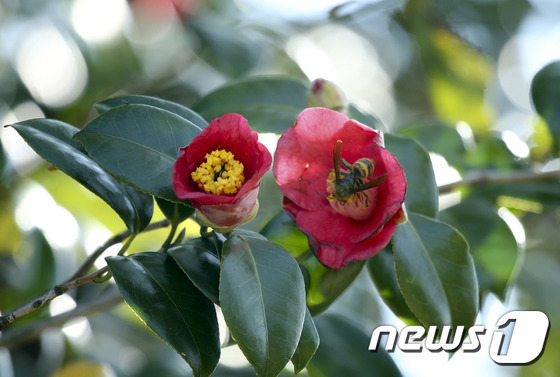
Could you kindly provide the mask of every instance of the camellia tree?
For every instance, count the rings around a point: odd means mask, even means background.
[[[409,125],[390,132],[379,118],[348,101],[344,92],[331,82],[274,75],[243,76],[244,72],[233,72],[238,78],[205,94],[188,106],[152,95],[120,94],[96,103],[85,124],[72,124],[50,116],[20,121],[7,125],[50,165],[51,174],[65,174],[104,201],[122,219],[124,231],[115,234],[80,261],[72,273],[50,282],[49,290],[11,300],[9,307],[0,307],[0,348],[10,349],[76,317],[108,310],[124,300],[139,319],[183,358],[195,376],[229,375],[219,364],[222,349],[235,343],[253,368],[234,375],[274,376],[296,373],[318,376],[357,376],[358,362],[333,362],[335,351],[350,359],[357,346],[369,358],[367,375],[398,376],[402,374],[388,352],[367,353],[368,337],[340,318],[322,315],[365,271],[386,307],[407,325],[467,328],[475,325],[484,298],[490,293],[503,300],[517,279],[523,256],[509,227],[498,213],[497,204],[525,214],[530,206],[545,205],[557,211],[560,190],[559,169],[539,170],[536,161],[520,161],[500,139],[485,134],[480,144],[468,147],[458,129],[438,122]],[[560,80],[560,63],[554,62],[542,69],[533,79],[531,93],[534,108],[546,124],[550,141],[549,158],[559,155],[557,85]],[[237,46],[229,36],[217,36],[195,20],[190,26],[202,43],[229,57],[250,54],[243,43],[232,51],[215,41]],[[466,174],[464,179],[438,186],[432,163],[435,152]],[[58,315],[42,311],[50,302],[66,293],[83,294],[77,309]],[[142,237],[166,228],[166,237],[154,247],[137,251],[134,246]],[[461,201],[440,211],[440,194],[461,193]],[[411,1],[407,12],[421,12],[421,2]],[[273,136],[273,147],[263,145],[263,135]],[[444,82],[434,73],[431,89]],[[450,113],[445,109],[438,109],[440,121]],[[225,61],[209,53],[218,67]],[[162,214],[163,220],[153,220],[155,213]],[[45,270],[53,265],[43,260]]]
[[[293,124],[286,122],[275,153],[273,172],[283,196],[283,210],[269,220],[260,233],[236,228],[254,218],[259,208],[258,196],[261,179],[272,164],[272,156],[242,115],[230,112],[207,123],[203,117],[210,109],[226,105],[219,94],[224,91],[254,92],[258,84],[267,90],[280,85],[301,94],[304,84],[281,78],[263,78],[229,86],[207,96],[195,110],[153,97],[131,95],[109,99],[96,105],[99,115],[82,130],[54,119],[33,119],[11,125],[39,155],[107,202],[124,221],[129,231],[118,240],[124,242],[117,255],[106,258],[107,266],[92,272],[91,268],[106,246],[88,258],[72,278],[1,318],[1,329],[71,289],[89,282],[103,283],[113,277],[123,298],[139,317],[189,363],[195,376],[210,376],[219,362],[221,348],[216,310],[219,306],[231,335],[259,376],[277,376],[291,359],[296,373],[305,368],[320,343],[313,316],[326,309],[366,266],[389,307],[409,324],[471,327],[479,310],[480,288],[476,268],[466,240],[457,229],[438,219],[438,191],[426,149],[413,140],[380,132],[376,120],[353,109],[348,112],[368,125],[325,107],[307,107],[302,96],[301,112]],[[127,255],[127,249],[136,236],[157,227],[170,227],[170,234],[159,249]],[[185,239],[179,229],[184,220],[193,216],[201,226],[200,237]],[[151,224],[153,198],[168,220]],[[313,99],[333,84],[321,80],[309,94]],[[338,102],[326,97],[325,104]],[[265,113],[267,108],[254,110]]]

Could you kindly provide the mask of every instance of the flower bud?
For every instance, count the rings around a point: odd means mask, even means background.
[[[344,92],[338,86],[331,82],[320,78],[312,82],[306,98],[308,107],[320,107],[330,109],[344,114],[348,114],[348,101]]]

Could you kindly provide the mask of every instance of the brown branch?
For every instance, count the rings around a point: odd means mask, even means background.
[[[101,311],[109,309],[122,302],[122,297],[116,289],[112,289],[110,292],[106,292],[93,300],[83,304],[72,310],[46,319],[21,328],[17,328],[1,334],[0,339],[0,347],[11,348],[30,341],[37,338],[44,330],[54,327],[59,327],[70,320],[79,317],[86,317]]]
[[[124,231],[114,236],[97,249],[89,256],[73,275],[70,279],[63,283],[54,287],[39,297],[31,301],[26,303],[9,314],[0,317],[0,333],[8,325],[12,323],[19,318],[28,314],[42,307],[64,293],[81,285],[91,282],[108,272],[108,267],[106,266],[88,275],[85,275],[105,250],[111,246],[123,241],[132,234],[128,231]],[[161,221],[150,224],[143,231],[149,231],[169,226],[169,221],[165,219]]]
[[[53,300],[55,298],[63,294],[72,289],[87,283],[91,282],[97,278],[108,272],[108,267],[106,266],[88,275],[74,279],[59,285],[57,285],[45,293],[34,300],[29,302],[18,308],[11,313],[0,317],[0,331],[2,331],[5,327],[19,318],[28,314],[42,307]]]
[[[86,274],[91,268],[94,264],[97,259],[102,255],[104,251],[110,247],[123,241],[130,236],[131,236],[131,232],[127,230],[120,233],[107,240],[103,245],[99,247],[90,255],[88,257],[75,273],[69,280],[73,280]],[[169,226],[170,222],[166,219],[150,224],[143,230],[144,232],[162,228]]]
[[[468,186],[478,186],[492,184],[517,183],[524,182],[559,179],[560,177],[560,170],[554,170],[545,172],[524,171],[507,173],[485,172],[479,173],[479,174],[464,178],[463,180],[439,186],[438,189],[440,194],[448,193],[459,187]]]

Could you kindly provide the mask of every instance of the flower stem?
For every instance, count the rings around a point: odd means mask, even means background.
[[[177,230],[179,224],[175,223],[173,223],[172,222],[170,231],[166,239],[162,245],[161,250],[161,251],[165,253],[170,246],[173,239]]]
[[[496,184],[518,183],[535,181],[560,179],[560,170],[554,170],[552,171],[541,172],[529,171],[523,171],[507,173],[486,172],[482,172],[472,176],[464,178],[463,180],[439,186],[438,189],[440,194],[448,193],[460,187],[471,187]]]

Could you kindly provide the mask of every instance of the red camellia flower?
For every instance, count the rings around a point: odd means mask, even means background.
[[[382,132],[374,130],[337,112],[322,108],[307,108],[300,114],[294,126],[287,130],[278,142],[273,170],[277,182],[284,196],[284,209],[296,222],[299,228],[308,236],[310,247],[325,266],[338,269],[350,263],[367,259],[375,255],[388,244],[398,224],[406,222],[406,214],[402,206],[406,190],[406,181],[403,169],[397,160],[384,146]]]
[[[272,164],[272,156],[263,144],[258,142],[258,133],[252,131],[244,117],[238,114],[227,114],[222,117],[214,120],[187,146],[180,149],[179,156],[173,168],[173,185],[175,193],[179,199],[189,199],[196,210],[198,218],[203,224],[211,227],[220,232],[225,232],[236,226],[252,220],[258,209],[257,196],[262,177]]]

